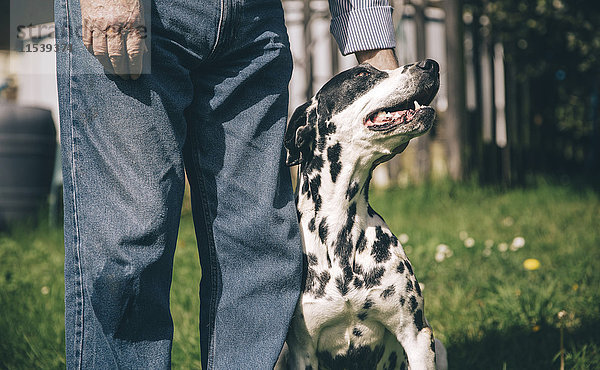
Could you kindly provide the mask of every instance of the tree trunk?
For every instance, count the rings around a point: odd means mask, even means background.
[[[465,117],[465,83],[464,60],[464,36],[462,14],[463,0],[446,0],[446,41],[447,49],[446,70],[448,89],[448,106],[444,121],[445,129],[447,158],[449,174],[453,180],[461,180],[463,177],[463,158],[462,154],[463,136],[463,124]]]

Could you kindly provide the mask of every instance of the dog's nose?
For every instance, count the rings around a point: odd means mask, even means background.
[[[420,61],[417,65],[417,67],[425,71],[433,73],[439,72],[439,67],[438,63],[434,60],[430,59],[425,59],[427,60]]]

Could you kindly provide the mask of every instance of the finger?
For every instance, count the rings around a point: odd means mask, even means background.
[[[146,50],[145,43],[138,32],[134,30],[127,34],[126,44],[129,66],[129,71],[131,79],[135,80],[138,79],[142,71],[143,63],[143,55]]]
[[[92,30],[93,46],[93,53],[103,66],[106,72],[111,74],[114,73],[112,66],[108,57],[107,50],[107,42],[105,33],[101,31],[97,30]]]
[[[87,22],[84,18],[82,21],[82,39],[85,46],[88,51],[93,54],[93,44],[92,31]]]
[[[124,45],[124,36],[120,28],[112,27],[107,30],[107,39],[108,55],[114,70],[117,75],[124,79],[129,79],[128,62],[127,58],[125,54]]]

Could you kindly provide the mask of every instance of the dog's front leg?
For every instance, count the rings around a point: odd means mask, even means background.
[[[396,336],[403,347],[407,356],[410,370],[436,370],[435,357],[435,344],[432,330],[428,327],[425,327],[418,331],[416,327],[413,326],[409,328],[404,328],[402,333],[396,333]]]
[[[423,305],[422,298],[413,298],[416,311],[408,310],[408,305],[403,305],[401,309],[384,321],[386,328],[392,332],[403,347],[407,357],[410,370],[432,370],[436,369],[435,356],[435,343],[432,330],[428,325],[422,314],[422,309]]]

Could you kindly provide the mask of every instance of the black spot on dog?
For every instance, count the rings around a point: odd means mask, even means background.
[[[364,283],[360,277],[360,274],[362,274],[362,266],[356,263],[353,269],[355,275],[354,276],[353,284],[356,288],[360,288],[362,287]]]
[[[310,181],[307,174],[303,172],[302,177],[302,185],[301,192],[304,194],[308,192],[309,191]]]
[[[348,293],[349,289],[349,285],[353,278],[353,274],[352,269],[349,265],[345,265],[343,269],[343,276],[341,277],[336,278],[336,285],[340,293],[344,296]]]
[[[420,286],[418,282],[416,280],[414,286],[416,291],[419,296],[423,295],[422,294]]]
[[[357,337],[361,337],[362,335],[362,331],[360,329],[356,328],[354,328],[352,334],[353,332],[353,335]]]
[[[401,296],[399,300],[399,301],[402,307],[403,306],[405,305],[405,297]]]
[[[343,270],[344,278],[348,283],[352,280],[353,276],[353,272],[351,266],[347,265],[348,266],[344,266]]]
[[[423,328],[424,327],[423,322],[424,322],[423,317],[423,313],[421,309],[417,309],[414,315],[414,323],[418,331],[421,331]]]
[[[382,357],[385,349],[383,345],[376,346],[372,350],[369,346],[360,347],[356,347],[351,343],[346,353],[337,355],[334,357],[328,352],[318,352],[317,356],[319,363],[319,369],[346,369],[350,370],[369,369],[375,369]]]
[[[376,216],[382,220],[384,219],[369,205],[367,207],[367,211],[370,217],[374,217]]]
[[[308,112],[307,118],[307,122],[313,123],[317,121],[317,114],[316,109],[310,109]]]
[[[335,183],[339,174],[341,170],[342,165],[340,161],[341,147],[340,143],[336,143],[336,144],[331,146],[327,148],[327,154],[328,160],[330,164],[330,172],[332,180]]]
[[[385,271],[386,270],[382,267],[376,267],[369,271],[364,274],[364,279],[365,287],[368,288],[372,288],[372,287],[380,285],[381,279]]]
[[[322,243],[325,243],[328,233],[328,231],[327,220],[325,216],[321,221],[319,225],[318,230],[319,237]]]
[[[353,181],[351,185],[348,188],[346,193],[346,197],[349,201],[350,200],[355,197],[359,190],[359,183],[355,181]]]
[[[364,284],[362,280],[357,276],[356,275],[353,281],[353,285],[357,288],[361,288],[363,285]]]
[[[359,254],[360,253],[365,250],[367,244],[366,241],[365,237],[365,233],[364,229],[362,229],[357,240],[356,245],[356,250]]]
[[[394,285],[390,285],[383,291],[382,292],[380,296],[384,299],[388,299],[387,298],[395,293],[395,287]]]
[[[381,263],[389,260],[391,255],[390,251],[390,247],[392,240],[389,234],[385,233],[380,226],[376,226],[376,239],[372,246],[371,253],[377,263]]]
[[[354,223],[354,217],[356,216],[356,212],[357,206],[355,202],[352,202],[348,208],[347,222],[345,226],[348,232],[349,233]]]
[[[335,279],[336,285],[336,286],[341,295],[344,296],[348,293],[348,289],[349,289],[347,284],[345,284],[343,277],[339,277]]]
[[[323,271],[322,273],[318,275],[317,279],[319,284],[318,288],[313,291],[314,295],[316,298],[320,298],[325,295],[325,290],[326,286],[330,280],[332,278],[331,277],[328,271]]]
[[[317,264],[318,263],[318,259],[316,255],[312,253],[308,253],[306,256],[307,258],[308,266],[312,266]]]
[[[415,297],[416,296],[411,296],[410,299],[410,305],[411,311],[415,311],[417,309],[418,305],[417,301]]]
[[[398,265],[396,270],[397,270],[398,273],[403,274],[405,270],[405,266],[403,262],[404,261],[400,261],[399,265]]]
[[[409,261],[407,260],[406,259],[405,264],[411,275],[414,275],[412,267]]]
[[[331,116],[343,110],[367,92],[380,82],[389,76],[388,72],[380,71],[367,64],[363,64],[342,72],[329,80],[321,89],[317,95],[319,113],[326,112]]]
[[[407,292],[409,293],[413,291],[413,284],[411,280],[407,280],[406,291]]]
[[[319,191],[321,184],[321,178],[320,174],[315,175],[310,181],[310,186],[309,184],[310,190],[310,194],[312,198],[315,203],[317,202],[317,198],[320,198]]]
[[[391,352],[390,356],[388,358],[388,363],[385,369],[392,370],[396,370],[397,358],[398,360],[396,352]]]
[[[314,232],[316,228],[315,223],[315,218],[313,217],[309,222],[308,227],[311,232]]]
[[[352,228],[354,224],[354,220],[356,213],[356,203],[353,202],[349,207],[348,210],[346,222],[340,231],[337,240],[334,251],[334,255],[339,258],[341,266],[345,266],[349,264],[349,260],[353,250],[352,246],[351,235]]]
[[[370,205],[367,206],[367,211],[369,216],[372,217],[375,215],[375,211],[372,209]]]
[[[367,317],[367,312],[365,311],[361,312],[357,315],[357,316],[359,320],[364,321]]]
[[[326,143],[328,132],[328,123],[327,118],[330,117],[325,105],[320,103],[317,107],[318,115],[317,123],[318,131],[317,148],[321,153],[324,150]]]
[[[367,298],[364,303],[363,305],[363,309],[367,310],[371,308],[373,306],[374,302],[369,298]]]
[[[336,132],[336,126],[334,122],[329,122],[328,127],[327,125],[327,130],[329,134],[332,134]]]
[[[312,158],[308,164],[306,168],[307,173],[308,172],[317,172],[321,170],[323,166],[324,162],[322,156],[318,155]]]
[[[310,268],[307,268],[305,277],[302,281],[303,283],[302,290],[303,292],[307,292],[312,290],[315,283],[316,273],[314,269]]]
[[[320,195],[317,195],[314,200],[315,208],[315,212],[318,212],[320,209],[322,203],[322,199]]]

